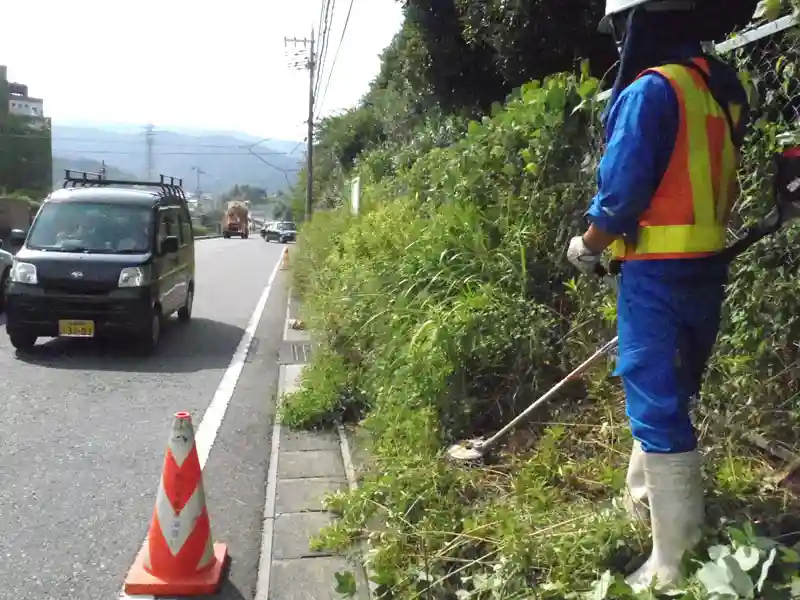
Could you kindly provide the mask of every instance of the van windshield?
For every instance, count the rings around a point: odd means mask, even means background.
[[[27,241],[27,247],[31,249],[66,252],[100,253],[111,254],[141,254],[149,252],[152,236],[151,211],[149,206],[111,203],[85,202],[48,202],[43,205],[32,226]]]

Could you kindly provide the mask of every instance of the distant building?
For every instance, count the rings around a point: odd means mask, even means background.
[[[8,81],[6,66],[0,64],[0,114],[9,114],[38,119],[44,119],[43,99],[30,96],[28,90],[28,86],[24,84]]]
[[[43,104],[43,100],[39,98],[35,98],[28,95],[28,89],[26,85],[15,83],[9,83],[9,90],[8,109],[10,114],[38,118],[44,117]]]
[[[50,119],[44,116],[43,99],[30,96],[27,84],[9,81],[7,67],[0,64],[0,190],[12,191],[23,190],[38,194],[48,192],[52,186],[52,139]]]

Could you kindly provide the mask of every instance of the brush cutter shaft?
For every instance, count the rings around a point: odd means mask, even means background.
[[[540,397],[521,413],[491,437],[481,444],[481,448],[484,449],[494,445],[498,439],[502,437],[539,406],[548,400],[570,381],[581,375],[600,359],[616,348],[618,341],[618,337],[615,337],[604,345],[563,379]]]

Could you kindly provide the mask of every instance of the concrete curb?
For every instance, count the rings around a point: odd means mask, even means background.
[[[345,472],[350,490],[354,491],[358,489],[358,480],[346,431],[344,427],[341,423],[337,423],[336,427],[339,439],[341,455],[345,466]],[[367,551],[369,547],[367,540],[362,540],[357,546],[361,560],[361,566],[364,571],[367,582],[369,599],[373,599],[377,598],[377,585],[374,580],[374,572],[369,566],[367,560]]]
[[[352,492],[358,489],[358,479],[346,430],[341,422],[337,422],[335,426],[338,441],[339,451],[344,466],[345,476],[349,488]],[[356,544],[357,552],[360,556],[358,561],[367,584],[366,596],[371,600],[377,599],[377,585],[373,579],[374,572],[367,564],[367,551],[369,546],[366,540]],[[297,342],[306,340],[311,341],[311,333],[306,330],[295,330],[290,328],[292,296],[292,290],[291,285],[288,290],[287,307],[283,334],[284,340]],[[279,394],[278,404],[279,406],[281,399]]]
[[[216,235],[196,236],[194,238],[195,241],[199,240],[220,238],[223,236],[220,234],[214,234]]]

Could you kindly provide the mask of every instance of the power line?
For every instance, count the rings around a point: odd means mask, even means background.
[[[100,144],[122,144],[129,145],[135,143],[134,139],[126,140],[91,140],[86,138],[76,137],[55,137],[24,134],[4,133],[0,132],[0,138],[32,139],[37,140],[47,140],[51,139],[54,143],[59,144],[63,142],[68,142],[80,144],[89,144],[93,146]],[[159,143],[159,147],[166,148],[203,148],[226,149],[234,150],[243,148],[245,146],[234,144],[167,144]],[[302,142],[299,142],[292,151],[287,152],[283,151],[271,150],[261,153],[267,155],[289,155],[294,153]],[[270,141],[271,137],[252,144],[253,146],[264,142]],[[157,135],[153,137],[157,140]]]
[[[314,84],[314,98],[316,98],[319,91],[319,83],[324,66],[325,52],[329,35],[328,31],[330,22],[329,16],[329,12],[331,4],[331,0],[320,0],[320,13],[318,29],[317,30],[319,34],[317,55],[316,68],[316,78]]]
[[[322,77],[325,67],[325,63],[327,59],[331,32],[335,7],[335,0],[326,0],[324,5],[323,28],[321,32],[321,45],[319,53],[320,58],[318,62],[317,75],[317,81],[315,82],[314,97],[317,98],[320,92]]]
[[[322,109],[331,80],[347,29],[355,0],[350,0],[347,14],[338,45],[337,46],[322,96],[322,99],[317,104],[317,109],[316,118],[318,118],[321,113]]]
[[[201,152],[183,151],[181,152],[154,152],[152,156],[206,156],[211,157],[234,156],[274,156],[273,154],[267,153],[259,153],[243,151],[235,152]],[[114,150],[92,150],[84,148],[57,148],[54,152],[81,153],[88,155],[102,155],[131,156],[139,153],[134,151]]]
[[[314,29],[312,29],[310,39],[284,38],[285,44],[302,44],[304,48],[308,47],[309,49],[306,67],[309,71],[309,88],[307,124],[306,176],[307,174],[305,213],[304,217],[306,221],[310,219],[312,210],[313,188],[313,136],[314,114],[314,94],[316,62]]]

